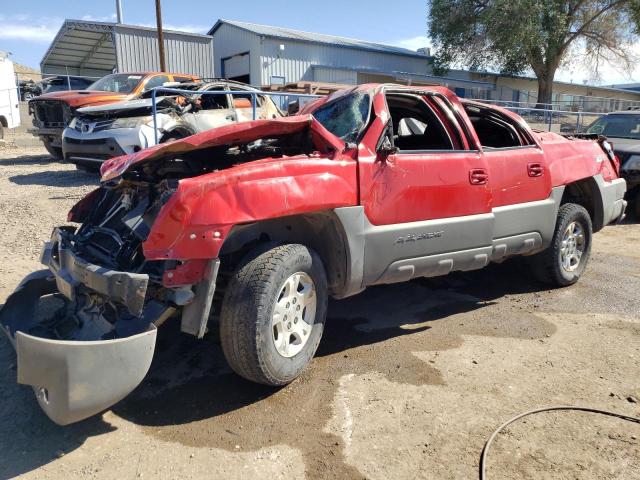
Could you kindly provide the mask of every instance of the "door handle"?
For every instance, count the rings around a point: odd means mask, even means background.
[[[469,180],[472,185],[483,185],[487,184],[489,175],[485,169],[471,169],[469,172]]]
[[[527,167],[528,175],[531,177],[538,177],[542,176],[544,172],[544,168],[542,164],[538,163],[529,163]]]

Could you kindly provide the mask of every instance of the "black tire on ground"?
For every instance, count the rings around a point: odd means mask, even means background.
[[[589,260],[592,240],[592,223],[588,212],[580,205],[568,203],[561,205],[559,210],[554,234],[551,245],[545,250],[528,258],[535,276],[538,280],[556,287],[562,287],[571,285],[577,282],[584,271]],[[582,252],[576,264],[569,263],[569,268],[563,265],[563,259],[567,258],[566,252],[572,250],[571,234],[568,234],[570,227],[578,225],[581,235],[576,235],[577,243],[576,248]],[[567,244],[567,234],[570,239]]]
[[[81,164],[75,164],[76,169],[79,171],[90,173],[97,173],[101,170],[99,166],[92,166]]]
[[[320,257],[312,249],[300,244],[281,245],[269,244],[250,252],[243,260],[229,282],[223,302],[220,317],[220,336],[223,352],[231,368],[241,376],[251,381],[273,386],[281,386],[289,383],[297,377],[314,356],[322,335],[326,316],[328,294],[326,274]],[[306,341],[299,352],[291,357],[283,356],[275,345],[280,334],[272,322],[278,299],[283,298],[287,281],[300,273],[311,279],[315,289],[315,315],[306,319],[311,328]],[[297,338],[292,334],[289,338]]]
[[[43,142],[45,148],[49,153],[55,160],[61,160],[63,159],[63,155],[62,148],[60,147],[56,147],[52,146],[49,142]]]
[[[635,221],[640,221],[640,191],[636,191],[635,198],[633,198],[633,206],[630,208]],[[640,190],[640,187],[638,187],[637,190]]]

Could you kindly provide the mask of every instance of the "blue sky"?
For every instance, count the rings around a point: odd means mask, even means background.
[[[374,1],[324,0],[305,11],[301,6],[303,2],[238,0],[228,2],[193,0],[162,0],[164,28],[206,33],[218,18],[224,18],[345,36],[400,45],[415,49],[426,43],[426,2],[422,0],[402,0],[403,8],[388,8],[391,4],[380,1],[380,8],[372,7]],[[115,21],[115,0],[86,1],[72,0],[47,0],[19,1],[3,0],[0,12],[0,50],[11,51],[13,60],[33,67],[37,67],[50,42],[65,18]],[[155,0],[122,0],[125,23],[155,26]],[[322,5],[322,12],[317,11],[318,5]]]
[[[239,0],[229,2],[197,0],[162,0],[164,28],[206,33],[218,18],[224,18],[292,28],[314,32],[338,35],[390,44],[412,49],[430,45],[426,35],[427,2],[423,0],[398,0],[394,2],[369,0],[324,0],[310,4],[309,8],[304,8],[304,2]],[[115,21],[115,0],[33,0],[27,1],[3,0],[0,12],[0,50],[12,52],[12,60],[33,67],[39,67],[40,60],[65,18],[107,21]],[[155,15],[154,0],[122,0],[125,23],[151,26],[155,26]],[[590,83],[612,84],[640,80],[640,69],[630,73],[619,72],[606,65],[600,80],[590,79]],[[579,66],[572,66],[559,71],[558,79],[580,83],[590,76]]]

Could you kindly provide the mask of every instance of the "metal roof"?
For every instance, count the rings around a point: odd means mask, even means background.
[[[223,24],[227,24],[256,34],[261,36],[305,42],[327,44],[332,46],[345,47],[391,54],[424,58],[428,58],[426,55],[404,48],[389,45],[344,37],[315,33],[308,32],[287,28],[271,26],[237,21],[233,20],[219,19],[213,27],[209,30],[208,34],[213,35],[218,28]]]
[[[137,30],[147,32],[156,32],[155,28],[109,22],[100,22],[66,19],[42,59],[41,66],[70,67],[97,70],[111,71],[116,68],[117,63],[114,36],[120,29]],[[210,37],[206,35],[169,30],[165,30],[166,34],[182,35],[192,37]]]

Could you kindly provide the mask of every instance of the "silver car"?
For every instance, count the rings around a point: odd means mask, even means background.
[[[195,94],[158,93],[156,100],[157,109],[155,130],[152,112],[152,102],[149,91],[142,98],[111,104],[80,108],[63,133],[62,144],[64,158],[76,164],[78,168],[88,170],[97,169],[106,159],[136,152],[156,144],[156,139],[161,143],[188,136],[230,123],[253,120],[252,93],[260,91],[244,84],[225,80],[206,82],[164,86],[185,90],[193,90]],[[268,96],[258,95],[256,105],[256,118],[262,119],[282,117],[282,113]],[[207,95],[196,92],[226,90],[243,93]]]

